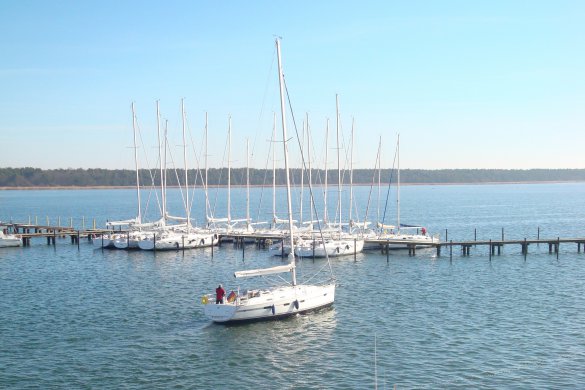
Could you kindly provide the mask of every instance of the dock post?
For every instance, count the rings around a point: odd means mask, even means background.
[[[492,255],[494,251],[494,249],[492,245],[492,241],[490,238],[489,245],[489,261],[491,262]]]
[[[452,239],[450,242],[450,263],[452,260]]]
[[[445,241],[448,241],[448,229],[445,229]]]
[[[356,245],[357,241],[355,237],[354,240],[354,261],[356,261],[357,250]]]
[[[580,253],[581,249],[581,243],[580,242],[576,243],[578,244],[578,253]]]
[[[82,230],[85,230],[85,218],[86,217],[82,216]]]
[[[214,248],[213,237],[212,235],[211,242],[211,257],[213,260],[214,254]]]
[[[185,248],[185,237],[184,235],[180,236],[182,237],[182,252],[184,256]]]
[[[35,225],[38,226],[38,216],[35,216]]]
[[[94,217],[93,222],[93,230],[97,229],[96,228],[96,221]]]
[[[80,233],[78,229],[77,234],[77,242],[78,252],[80,249]]]
[[[549,248],[549,254],[552,253],[552,246],[553,244],[549,242],[548,244]]]
[[[153,252],[156,253],[156,233],[154,233],[153,236]]]
[[[526,262],[526,260],[528,249],[527,239],[525,238],[524,240],[524,244],[522,246],[522,251],[524,255],[524,259]]]
[[[53,246],[56,246],[56,231],[54,228],[53,233]]]
[[[555,248],[557,260],[559,259],[559,251],[560,241],[560,237],[558,237],[556,246]]]
[[[62,217],[58,216],[58,227],[61,227],[61,218]]]
[[[538,226],[537,231],[537,240],[540,240],[540,226]],[[538,246],[538,243],[537,244]]]
[[[501,237],[502,243],[504,240],[504,229],[502,226],[502,230]]]
[[[73,228],[73,219],[74,218],[70,217],[70,228]]]
[[[475,228],[474,231],[474,241],[477,241],[477,228]]]
[[[242,259],[244,262],[245,258],[245,249],[244,238],[241,238],[242,254]]]
[[[50,226],[50,221],[48,216],[46,216],[46,226]]]
[[[315,257],[315,240],[313,237],[312,253],[312,258],[314,261]]]
[[[389,263],[389,241],[387,238],[386,249],[385,247],[386,251],[387,263]]]
[[[101,249],[103,253],[104,245],[103,232],[101,235]]]
[[[440,244],[436,246],[436,256],[439,257],[440,257],[441,253],[441,246]]]

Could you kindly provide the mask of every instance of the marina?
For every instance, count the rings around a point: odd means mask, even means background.
[[[527,387],[544,387],[560,383],[576,388],[585,378],[578,374],[585,348],[578,336],[584,323],[582,281],[585,276],[583,244],[570,237],[585,237],[579,221],[584,219],[585,184],[519,184],[483,186],[420,186],[404,188],[402,214],[425,222],[429,232],[440,232],[441,254],[437,257],[437,247],[417,248],[414,257],[406,249],[383,252],[381,247],[331,261],[337,285],[334,305],[321,311],[273,323],[258,323],[234,327],[213,325],[203,313],[202,296],[222,283],[227,293],[257,288],[249,280],[233,278],[234,271],[276,267],[286,264],[256,242],[245,244],[250,235],[234,235],[216,247],[154,252],[95,248],[87,238],[95,220],[97,233],[112,234],[112,229],[102,229],[109,221],[121,219],[134,207],[135,190],[2,191],[1,220],[23,221],[17,228],[19,235],[35,226],[56,229],[56,246],[47,246],[47,237],[31,237],[29,247],[0,249],[0,314],[0,341],[12,353],[0,356],[5,372],[3,387],[22,383],[101,386],[119,387],[129,383],[143,383],[133,369],[150,370],[152,386],[197,384],[199,388],[215,388],[214,375],[225,375],[224,386],[287,386],[317,388],[325,379],[332,387],[359,388],[373,381],[373,347],[376,334],[378,378],[401,388],[458,388],[494,385],[516,381]],[[298,269],[301,276],[313,274],[325,264],[324,259],[299,258]],[[251,372],[244,381],[225,376],[226,367],[238,367]],[[368,187],[356,186],[354,195],[359,203],[367,198]],[[245,197],[237,196],[233,211],[240,214],[245,208]],[[113,365],[124,374],[104,379],[103,372]],[[262,188],[250,188],[252,205],[261,197]],[[254,239],[278,240],[283,237],[257,234]],[[83,367],[87,374],[81,382],[75,373]],[[181,204],[171,199],[170,210],[180,210]],[[56,364],[63,368],[62,375],[52,374]],[[461,244],[469,245],[469,256],[464,256]],[[521,251],[526,236],[528,257]],[[80,232],[79,246],[70,241]],[[495,251],[490,260],[490,237]],[[277,209],[284,205],[278,196]],[[302,366],[303,378],[296,374]],[[14,230],[4,222],[3,229]]]

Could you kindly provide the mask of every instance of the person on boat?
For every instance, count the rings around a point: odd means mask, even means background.
[[[220,304],[223,303],[223,299],[225,295],[225,291],[220,283],[217,289],[216,287],[216,304]]]
[[[422,227],[421,231],[423,236],[426,235],[426,228],[424,227]]]

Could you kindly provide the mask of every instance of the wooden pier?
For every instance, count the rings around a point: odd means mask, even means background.
[[[409,256],[415,256],[418,249],[431,248],[435,250],[438,258],[444,255],[444,251],[448,250],[449,259],[453,257],[454,248],[458,249],[462,257],[469,257],[472,253],[472,248],[481,247],[487,247],[490,261],[492,256],[501,255],[503,246],[520,246],[520,253],[527,257],[530,245],[546,245],[550,254],[556,254],[558,259],[560,245],[575,244],[578,253],[585,252],[585,237],[579,238],[540,238],[540,227],[536,239],[505,239],[503,228],[500,240],[477,240],[477,230],[474,234],[474,240],[462,241],[440,241],[421,244],[420,241],[400,239],[366,239],[365,244],[371,248],[378,248],[369,250],[377,250],[389,257],[390,252],[395,249],[401,249],[408,250]],[[94,228],[77,230],[71,226],[61,226],[41,225],[26,223],[2,222],[0,226],[6,233],[12,233],[22,237],[23,246],[30,246],[32,238],[45,238],[48,245],[56,245],[56,238],[70,238],[71,244],[79,245],[80,239],[85,238],[90,241],[105,234],[117,233],[122,235],[128,231]],[[220,235],[220,243],[230,242],[239,247],[244,247],[249,243],[254,243],[257,248],[265,248],[284,239],[282,234],[256,232],[248,234],[226,234]],[[448,237],[447,230],[444,237]]]

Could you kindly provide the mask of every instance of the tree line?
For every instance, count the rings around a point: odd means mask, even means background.
[[[526,170],[482,169],[440,169],[436,170],[402,169],[400,173],[400,181],[404,184],[441,184],[535,182],[560,182],[585,181],[585,169],[530,169]],[[0,187],[18,188],[31,187],[127,187],[136,185],[136,174],[135,170],[81,169],[44,169],[25,167],[27,168],[0,168]],[[397,171],[385,168],[379,172],[372,169],[354,169],[353,174],[353,184],[378,184],[378,173],[382,183],[396,183]],[[254,186],[262,185],[271,186],[273,181],[272,170],[249,169],[249,183]],[[225,186],[228,182],[228,168],[210,168],[207,173],[207,181],[210,186]],[[138,172],[141,186],[158,186],[160,182],[160,171],[143,169]],[[177,186],[184,183],[184,169],[173,170],[168,169],[166,173],[167,186]],[[230,175],[232,186],[247,185],[246,168],[232,168]],[[188,180],[190,185],[202,185],[205,181],[205,172],[193,169],[188,171]],[[324,170],[313,169],[312,174],[312,182],[318,184],[324,184]],[[275,180],[277,185],[285,185],[285,169],[276,169]],[[291,182],[297,185],[301,184],[301,169],[291,169]],[[335,185],[338,181],[338,170],[328,170],[328,184]],[[342,174],[342,182],[346,184],[350,182],[349,172],[345,170]],[[308,174],[305,170],[303,178],[304,182],[308,183]]]

